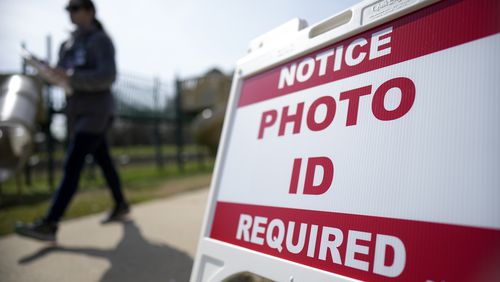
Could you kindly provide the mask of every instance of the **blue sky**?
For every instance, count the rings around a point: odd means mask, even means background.
[[[208,1],[194,0],[176,1],[168,0],[95,0],[98,12],[97,16],[101,20],[116,44],[118,66],[121,71],[148,76],[155,75],[169,81],[176,74],[182,77],[199,75],[213,67],[218,67],[225,71],[232,71],[237,60],[245,54],[249,43],[252,39],[295,17],[303,18],[310,24],[316,23],[354,5],[358,0],[331,1],[321,0],[296,1],[274,0],[235,1],[221,0]],[[73,27],[64,8],[68,0],[0,0],[0,72],[20,71],[19,48],[21,41],[25,41],[29,49],[41,56],[46,56],[46,35],[51,34],[53,41],[52,63],[56,61],[56,53],[61,41],[66,38]]]

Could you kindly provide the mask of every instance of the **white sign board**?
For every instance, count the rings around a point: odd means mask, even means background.
[[[286,26],[253,42],[258,48],[238,63],[202,235],[191,281],[219,281],[235,273],[247,271],[278,281],[346,281],[350,279],[380,281],[500,281],[500,2],[493,0],[454,0],[436,2],[382,0],[363,2],[333,18],[311,27],[301,29],[302,22],[293,21],[287,26],[299,30],[291,33]]]

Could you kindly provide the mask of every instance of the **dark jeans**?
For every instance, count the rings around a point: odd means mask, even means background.
[[[94,160],[101,168],[108,185],[112,193],[113,199],[117,205],[125,203],[125,200],[121,188],[120,180],[109,153],[109,148],[105,134],[77,133],[70,143],[66,156],[64,167],[64,173],[63,178],[53,199],[52,205],[49,210],[45,218],[49,222],[57,223],[62,217],[77,189],[81,173],[85,163],[85,157],[89,154],[93,156]]]

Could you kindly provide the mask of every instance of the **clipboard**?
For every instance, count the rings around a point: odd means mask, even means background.
[[[73,92],[73,90],[67,81],[63,80],[56,74],[55,69],[46,62],[24,47],[22,47],[22,51],[21,56],[26,62],[26,63],[32,67],[37,71],[37,75],[47,82],[54,85],[61,87],[65,90],[66,95],[70,96]]]

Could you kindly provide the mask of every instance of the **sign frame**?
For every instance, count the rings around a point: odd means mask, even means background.
[[[234,130],[235,117],[242,90],[243,82],[247,79],[305,55],[393,20],[397,19],[440,1],[434,0],[410,0],[404,1],[366,0],[317,24],[307,27],[305,21],[298,19],[294,19],[279,27],[251,41],[249,53],[238,61],[231,88],[231,92],[226,114],[218,152],[200,239],[191,277],[191,282],[208,281],[221,281],[228,277],[239,273],[250,272],[277,281],[354,281],[355,279],[340,275],[238,246],[210,238],[214,215],[222,178],[223,168],[227,158],[229,142]],[[383,11],[378,14],[372,11],[373,6],[382,4],[387,5]],[[390,3],[400,3],[392,8]]]

